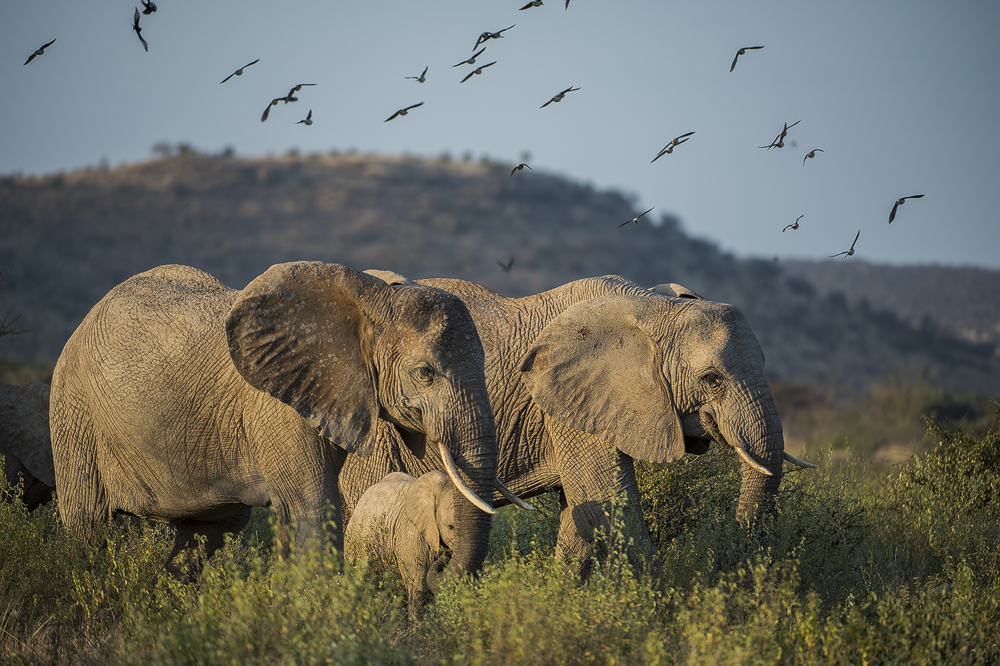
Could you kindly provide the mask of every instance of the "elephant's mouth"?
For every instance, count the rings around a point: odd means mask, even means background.
[[[393,424],[402,441],[411,452],[420,460],[424,458],[426,451],[426,434],[409,430],[402,426]]]

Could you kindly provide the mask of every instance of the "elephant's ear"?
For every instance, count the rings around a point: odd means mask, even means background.
[[[36,478],[51,488],[55,487],[54,467],[51,444],[49,424],[49,385],[36,382],[29,382],[12,393],[0,406],[0,446],[19,459],[26,469]]]
[[[650,291],[671,297],[682,298],[688,298],[698,300],[704,300],[704,298],[691,290],[683,286],[676,283],[667,283],[665,284],[660,284],[650,288]]]
[[[226,320],[226,330],[231,357],[238,371],[249,384],[292,407],[324,436],[343,449],[364,456],[369,455],[374,446],[374,427],[379,409],[372,364],[371,320],[361,304],[376,297],[375,292],[390,289],[381,280],[339,265],[316,262],[294,262],[273,266],[246,287],[233,305]]]
[[[445,472],[437,471],[432,471],[419,476],[408,489],[403,500],[404,504],[403,510],[407,520],[413,524],[426,542],[432,553],[436,554],[440,551],[441,535],[438,528],[437,516],[439,500],[442,494],[454,489],[450,480]]]
[[[523,361],[520,372],[533,398],[546,415],[564,424],[604,439],[631,457],[652,462],[669,462],[682,457],[685,452],[684,440],[671,389],[664,378],[660,351],[638,323],[637,307],[643,306],[635,297],[607,296],[574,304],[546,325]]]

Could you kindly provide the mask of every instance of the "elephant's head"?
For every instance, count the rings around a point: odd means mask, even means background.
[[[492,510],[490,506],[497,466],[497,444],[492,410],[486,390],[483,349],[469,312],[460,299],[437,289],[415,285],[391,287],[381,279],[337,265],[314,262],[277,264],[249,284],[232,307],[226,325],[232,359],[246,382],[291,406],[333,444],[363,457],[370,454],[374,445],[376,420],[382,417],[395,425],[416,455],[423,457],[426,439],[432,441],[448,465],[456,487],[464,491],[455,509],[458,538],[450,568],[462,572],[479,570],[486,555]]]
[[[432,471],[422,475],[413,482],[405,493],[403,511],[407,519],[415,527],[421,548],[426,547],[433,558],[437,558],[443,546],[449,549],[454,548],[458,541],[457,536],[455,493],[455,488],[447,475],[440,471]]]
[[[29,510],[49,501],[56,484],[49,426],[49,405],[50,389],[49,385],[37,382],[30,382],[20,387],[0,383],[0,455],[4,456],[3,471],[9,483],[14,484],[23,478],[24,488],[22,500]]]
[[[764,374],[764,355],[743,314],[733,306],[701,300],[694,292],[679,293],[675,284],[649,295],[608,295],[574,304],[548,323],[526,356],[521,369],[533,397],[547,415],[577,429],[600,436],[633,458],[660,463],[676,460],[686,452],[703,453],[710,439],[734,447],[743,459],[743,477],[738,516],[752,516],[771,505],[782,476],[783,446],[782,426]]]

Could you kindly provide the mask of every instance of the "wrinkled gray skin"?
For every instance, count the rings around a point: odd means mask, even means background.
[[[583,556],[592,551],[594,528],[609,529],[605,499],[625,498],[617,511],[635,545],[631,555],[647,557],[653,549],[641,511],[632,459],[663,463],[706,450],[711,440],[741,445],[773,475],[768,477],[744,462],[737,516],[750,520],[771,507],[782,476],[783,435],[778,413],[765,377],[763,352],[742,314],[734,306],[706,301],[679,285],[663,285],[648,291],[616,275],[578,280],[542,294],[511,300],[473,283],[446,279],[419,280],[460,296],[469,308],[485,347],[487,384],[495,415],[500,452],[499,477],[516,495],[526,499],[552,488],[560,489],[562,508],[557,550],[562,556]],[[427,463],[413,459],[386,430],[372,459],[363,468],[350,455],[339,481],[348,511],[363,491],[386,472],[398,469],[419,476]],[[390,282],[409,283],[406,279],[390,272],[372,271]],[[498,492],[493,506],[508,504]]]
[[[348,451],[362,463],[375,447],[374,433],[379,423],[422,453],[425,437],[450,449],[468,487],[489,501],[496,473],[497,451],[493,415],[486,390],[481,343],[465,305],[451,294],[423,286],[392,288],[374,277],[334,264],[296,262],[275,265],[240,291],[231,290],[207,274],[187,266],[163,266],[138,275],[117,286],[94,307],[64,347],[53,376],[51,420],[53,453],[61,519],[77,532],[120,511],[176,525],[177,531],[167,570],[178,574],[178,555],[198,533],[206,537],[209,555],[222,544],[224,532],[242,529],[254,506],[273,505],[281,525],[295,525],[300,548],[313,543],[330,511],[336,524],[331,536],[339,550],[343,547],[337,479]],[[449,571],[472,572],[482,567],[492,518],[461,497],[456,499],[457,544]]]
[[[23,480],[22,502],[31,510],[50,501],[55,485],[49,428],[49,385],[36,382],[30,382],[22,387],[0,383],[0,453],[4,458],[3,472],[9,485],[14,486]]]
[[[430,595],[426,582],[427,574],[445,549],[452,549],[456,543],[456,519],[453,484],[443,471],[430,471],[417,478],[401,472],[390,473],[384,479],[367,490],[360,498],[345,530],[345,552],[349,558],[355,558],[363,553],[393,561],[406,582],[412,609],[428,602]]]

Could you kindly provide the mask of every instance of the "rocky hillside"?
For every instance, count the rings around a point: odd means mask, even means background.
[[[474,280],[511,297],[534,293],[580,277],[617,273],[643,284],[677,281],[712,299],[734,303],[744,310],[766,353],[769,372],[779,378],[858,390],[891,370],[928,368],[941,386],[957,391],[1000,394],[1000,365],[996,337],[969,335],[960,327],[919,325],[926,311],[891,309],[886,300],[854,298],[860,291],[825,277],[820,288],[810,281],[819,274],[769,261],[739,260],[683,233],[676,218],[615,228],[637,212],[623,194],[599,191],[537,171],[522,171],[510,177],[510,164],[344,155],[252,159],[186,154],[113,169],[95,169],[36,178],[0,178],[0,266],[9,269],[0,297],[0,313],[22,314],[19,324],[31,332],[0,340],[0,354],[30,359],[55,356],[88,309],[114,285],[133,274],[164,263],[186,263],[205,270],[237,289],[275,262],[314,258],[359,268],[389,268],[413,278],[447,276]],[[864,264],[844,261],[839,268],[851,279],[866,281]],[[971,286],[953,300],[998,299]],[[513,257],[509,273],[497,266]],[[985,318],[995,323],[995,310]]]

